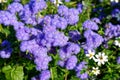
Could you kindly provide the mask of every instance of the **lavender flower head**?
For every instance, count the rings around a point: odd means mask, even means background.
[[[11,13],[16,14],[14,13],[19,12],[23,10],[23,8],[22,4],[21,4],[17,2],[14,2],[8,6],[8,9]]]
[[[0,58],[10,58],[11,55],[13,50],[11,47],[11,45],[9,41],[5,40],[1,43],[0,47],[4,49],[0,50]]]
[[[42,71],[40,75],[39,74],[40,80],[49,80],[51,74],[49,70],[45,70],[43,71]]]
[[[80,14],[81,13],[82,13],[83,6],[80,2],[77,6],[77,8]]]
[[[69,70],[75,69],[73,68],[76,66],[77,62],[77,57],[73,55],[74,56],[72,56],[67,60],[66,64],[66,68]]]
[[[82,79],[83,80],[88,78],[88,73],[84,73],[80,75],[80,79]]]
[[[93,18],[90,20],[96,23],[99,23],[100,25],[101,22],[99,18]]]
[[[83,29],[89,29],[94,30],[98,30],[98,25],[94,22],[90,20],[86,20],[83,24]]]
[[[68,7],[67,7],[64,5],[60,5],[58,8],[58,13],[60,16],[64,16],[68,15],[69,12],[67,11],[69,10]]]
[[[117,64],[120,64],[120,55],[117,59]]]
[[[84,37],[86,38],[86,42],[84,47],[83,45],[84,49],[88,49],[92,50],[100,46],[104,40],[102,36],[96,33],[91,30],[86,30],[84,33]]]
[[[69,32],[69,36],[72,41],[76,41],[80,40],[81,36],[79,32],[76,30],[71,31]]]

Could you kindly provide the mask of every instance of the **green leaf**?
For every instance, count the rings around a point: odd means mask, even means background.
[[[18,66],[14,68],[13,68],[11,72],[11,76],[12,80],[23,80],[24,76],[23,67],[22,66]]]
[[[23,68],[22,66],[16,66],[12,68],[9,64],[8,66],[6,66],[2,68],[2,72],[5,74],[6,80],[23,80],[24,75]]]
[[[5,74],[6,80],[12,80],[11,75],[11,71],[12,69],[10,65],[6,66],[5,65],[2,69],[2,72]]]
[[[80,79],[74,76],[69,80],[80,80]]]

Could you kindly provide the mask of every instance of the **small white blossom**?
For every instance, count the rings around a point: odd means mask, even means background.
[[[109,1],[118,3],[120,1],[118,0],[111,0]]]
[[[86,54],[87,58],[88,56],[90,60],[91,59],[93,58],[94,59],[95,52],[94,51],[88,50],[88,54]]]
[[[100,69],[99,71],[98,67],[94,68],[96,67],[93,67],[92,73],[96,75],[100,74]]]
[[[6,3],[8,1],[6,0],[0,0],[0,3]]]
[[[99,52],[96,56],[95,54],[96,58],[96,59],[93,60],[96,62],[98,62],[98,66],[101,66],[102,63],[104,66],[105,62],[109,61],[108,60],[108,56],[104,55],[106,54],[104,53]]]
[[[120,42],[117,40],[115,40],[114,44],[119,47],[120,47]]]
[[[59,4],[63,4],[61,0],[54,0],[53,3],[57,6],[59,6]]]

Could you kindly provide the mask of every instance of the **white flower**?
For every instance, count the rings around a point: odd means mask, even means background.
[[[59,6],[59,4],[63,4],[61,0],[54,0],[53,3],[57,6]]]
[[[6,0],[0,0],[0,3],[6,3],[8,1]]]
[[[120,1],[118,0],[111,0],[109,1],[118,3]]]
[[[94,68],[96,67],[93,67],[92,73],[96,75],[100,74],[100,69],[99,71],[98,67]]]
[[[94,59],[95,52],[94,52],[90,50],[88,50],[88,54],[86,54],[87,58],[88,56],[90,60],[91,59],[93,58]]]
[[[120,47],[120,42],[117,40],[115,40],[114,44],[119,47]]]
[[[96,58],[95,60],[94,58],[94,61],[99,63],[98,64],[100,67],[102,63],[104,66],[105,62],[109,61],[108,60],[108,56],[104,55],[106,54],[104,53],[99,52],[96,56],[95,54]]]

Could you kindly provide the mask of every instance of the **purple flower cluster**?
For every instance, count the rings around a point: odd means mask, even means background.
[[[77,62],[77,58],[78,57],[74,56],[80,52],[80,46],[77,44],[69,42],[68,44],[63,47],[59,50],[59,55],[61,59],[58,63],[58,65],[62,66],[60,67],[65,67],[69,70],[74,69],[75,65],[76,67]]]
[[[31,80],[49,80],[51,74],[49,70],[45,70],[41,72],[41,74],[35,77],[32,77]]]
[[[120,64],[120,56],[118,56],[117,60],[117,64]]]
[[[1,50],[0,51],[0,58],[10,58],[12,51],[12,49],[10,45],[10,44],[11,43],[6,40],[4,40],[1,44],[0,46],[4,48]]]
[[[83,48],[86,50],[93,50],[100,46],[104,40],[103,37],[96,33],[91,30],[87,30],[84,32],[84,36],[86,39],[85,45],[83,45]]]
[[[91,20],[86,20],[83,24],[83,29],[98,30],[99,29],[98,25],[96,24],[101,21],[98,20],[100,19],[95,19],[95,18]],[[96,22],[97,22],[97,23],[96,23]]]
[[[83,61],[81,62],[75,67],[76,75],[77,77],[83,80],[88,78],[89,77],[87,72],[81,73],[82,70],[86,68],[87,68],[86,65],[87,63]]]
[[[75,8],[70,8],[70,9],[64,5],[62,5],[58,7],[58,14],[66,19],[69,25],[73,25],[76,24],[79,20],[79,10]]]
[[[76,55],[80,52],[80,45],[72,42],[80,40],[80,33],[77,31],[70,31],[69,33],[69,37],[66,36],[62,31],[62,30],[66,29],[68,25],[76,25],[79,20],[79,15],[82,11],[82,6],[80,3],[77,8],[69,8],[66,6],[62,5],[58,7],[58,14],[53,15],[49,15],[43,16],[40,14],[43,9],[46,9],[47,6],[46,1],[42,0],[30,0],[30,2],[24,5],[18,2],[20,2],[20,0],[14,0],[14,2],[9,5],[7,9],[8,10],[0,11],[0,24],[2,24],[6,26],[13,26],[13,27],[15,31],[17,40],[18,40],[21,42],[20,47],[21,52],[29,52],[27,53],[31,54],[32,58],[31,60],[34,60],[34,62],[36,65],[36,70],[41,71],[41,73],[38,78],[38,79],[43,80],[48,80],[50,77],[50,73],[48,65],[51,60],[52,60],[51,56],[48,56],[49,51],[54,47],[57,47],[58,49],[61,60],[59,60],[58,64],[63,67],[66,67],[66,69],[71,70],[75,68],[77,64],[78,60]],[[10,56],[12,49],[7,47],[2,51],[0,51],[0,57],[5,58],[11,57]],[[31,79],[33,80],[37,80],[36,76]]]
[[[15,2],[11,3],[8,7],[8,11],[12,13],[13,14],[17,14],[15,13],[19,12],[23,10],[23,5],[22,4],[17,2]]]
[[[69,32],[69,36],[72,41],[77,41],[81,39],[81,35],[80,35],[79,31],[75,30],[73,30]]]
[[[120,9],[116,8],[114,9],[113,9],[111,13],[112,17],[117,18],[118,21],[120,21]]]
[[[4,24],[6,26],[15,24],[17,21],[17,19],[15,15],[10,13],[9,11],[0,11],[0,24]]]
[[[112,38],[120,36],[120,25],[114,25],[111,23],[109,23],[105,25],[105,41],[107,41]]]

